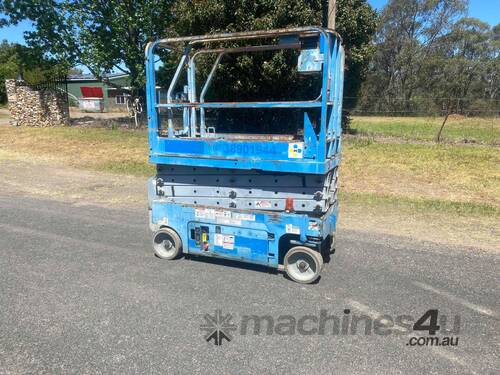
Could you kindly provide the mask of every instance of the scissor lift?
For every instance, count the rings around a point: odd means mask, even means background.
[[[338,208],[337,195],[337,181],[341,144],[341,113],[344,61],[344,54],[340,38],[334,31],[318,27],[302,27],[290,29],[218,34],[164,39],[149,43],[146,48],[147,96],[150,161],[157,165],[157,175],[148,181],[150,219],[155,254],[162,259],[178,258],[182,253],[230,259],[264,265],[286,271],[290,278],[300,283],[310,283],[317,279],[323,267],[323,255],[333,248]],[[204,100],[213,78],[225,57],[231,54],[246,54],[291,49],[298,53],[297,70],[299,74],[318,74],[321,88],[316,99],[296,101],[217,102]],[[218,124],[208,124],[207,111],[243,109],[250,111],[270,109],[298,110],[303,112],[301,129],[293,134],[243,134],[235,132],[218,132]],[[158,55],[167,52],[179,53],[180,59],[165,96],[158,90],[156,72]],[[213,55],[214,63],[201,84],[197,84],[197,60],[203,55]],[[186,83],[179,94],[176,90],[183,78]]]

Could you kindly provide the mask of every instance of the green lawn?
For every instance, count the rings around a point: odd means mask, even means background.
[[[396,137],[406,140],[433,141],[438,130],[443,120],[443,117],[374,117],[354,116],[350,124],[351,128],[356,134],[377,137],[377,136]],[[444,141],[459,142],[471,142],[500,145],[500,118],[456,118],[451,115],[445,126],[442,136]]]

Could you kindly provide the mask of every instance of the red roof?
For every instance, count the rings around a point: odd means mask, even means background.
[[[86,98],[91,98],[89,97],[96,98],[103,98],[103,91],[101,87],[85,87],[81,86],[80,89],[83,97]]]

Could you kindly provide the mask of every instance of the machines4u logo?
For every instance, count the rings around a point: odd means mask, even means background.
[[[267,335],[289,336],[294,334],[307,336],[314,335],[335,335],[351,336],[357,334],[368,336],[373,334],[383,336],[392,335],[401,335],[406,338],[405,342],[406,346],[458,346],[461,321],[460,315],[455,315],[452,323],[447,316],[439,313],[437,309],[430,309],[417,319],[407,314],[393,316],[385,314],[376,317],[354,314],[347,308],[339,315],[332,314],[326,309],[322,309],[316,314],[309,314],[297,316],[287,314],[278,316],[249,314],[241,315],[238,324],[233,323],[233,315],[229,313],[223,314],[219,308],[214,314],[207,314],[203,316],[204,321],[199,327],[204,333],[204,339],[208,342],[220,347],[224,341],[231,342],[237,329],[239,335]],[[437,337],[437,333],[445,336]]]
[[[204,314],[204,323],[200,325],[200,329],[207,333],[203,336],[207,342],[213,341],[215,345],[219,346],[223,344],[223,340],[230,342],[233,338],[231,332],[236,330],[237,326],[231,322],[233,317],[230,313],[223,315],[221,310],[216,310],[214,315],[208,314]]]

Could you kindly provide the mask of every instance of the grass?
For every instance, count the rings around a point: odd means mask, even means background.
[[[154,174],[154,167],[147,162],[148,150],[147,132],[143,131],[131,131],[119,129],[75,128],[66,127],[50,128],[24,128],[0,127],[0,147],[8,150],[26,154],[35,157],[56,160],[60,161],[67,165],[83,168],[122,174],[129,174],[137,176],[147,176]]]
[[[463,215],[497,215],[500,204],[500,148],[492,146],[440,145],[401,143],[381,143],[365,138],[349,138],[344,142],[343,161],[340,178],[340,192],[347,202],[379,206],[390,206],[412,210],[433,210]],[[87,169],[139,176],[151,176],[155,168],[147,162],[148,148],[146,132],[119,129],[75,128],[20,128],[0,126],[0,149],[26,157],[58,161],[66,165]]]
[[[340,191],[340,219],[339,224],[341,228],[368,233],[373,232],[386,234],[400,237],[402,241],[409,239],[452,245],[498,252],[500,248],[498,239],[500,234],[497,228],[500,217],[500,209],[487,204],[463,202],[454,202],[434,199],[401,197],[363,193],[356,193]]]
[[[500,207],[500,148],[496,147],[480,146],[476,147],[453,145],[402,144],[394,143],[380,143],[363,140],[352,139],[344,143],[343,158],[343,165],[341,171],[341,187],[346,191],[360,193],[370,193],[380,195],[389,195],[413,198],[423,198],[465,202],[482,203]]]
[[[433,141],[439,128],[443,122],[443,117],[375,117],[353,116],[351,124],[351,128],[356,134],[377,137],[396,137],[406,140],[429,141]],[[500,118],[466,118],[450,116],[443,131],[442,137],[444,142],[468,142],[500,145]]]
[[[438,211],[442,213],[446,213],[464,217],[473,216],[477,216],[500,217],[500,207],[496,207],[488,204],[468,202],[458,202],[435,199],[402,197],[387,195],[382,195],[367,193],[341,192],[339,196],[342,203],[348,206],[357,205],[376,207],[383,206],[388,209],[392,209],[399,212],[414,213],[423,213],[431,211]]]

